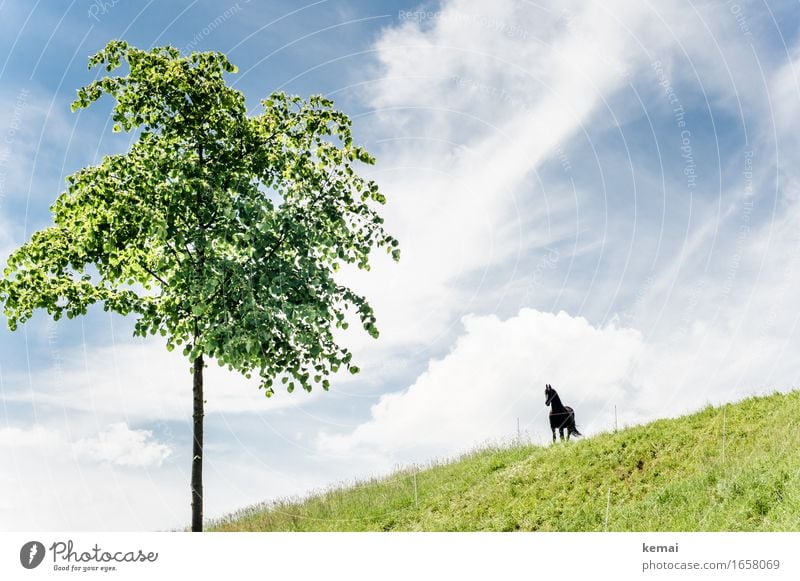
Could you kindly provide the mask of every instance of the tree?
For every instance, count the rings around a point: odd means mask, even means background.
[[[333,274],[346,262],[368,270],[371,249],[383,247],[399,260],[398,242],[386,232],[373,204],[386,202],[375,182],[358,176],[353,163],[375,163],[366,150],[353,144],[350,120],[321,95],[303,99],[277,92],[261,102],[263,112],[248,117],[243,94],[227,85],[223,75],[237,70],[222,53],[206,52],[182,56],[172,46],[143,51],[116,39],[89,60],[89,68],[103,66],[108,74],[127,63],[127,75],[105,75],[79,90],[72,110],[85,108],[105,94],[115,98],[113,131],[136,131],[138,137],[126,154],[106,156],[99,165],[87,167],[67,178],[67,187],[51,207],[54,224],[36,233],[9,257],[0,286],[0,296],[11,331],[31,317],[36,309],[44,309],[55,319],[84,315],[91,304],[102,303],[104,309],[136,317],[134,336],[164,335],[168,351],[180,346],[192,364],[193,384],[192,531],[202,531],[203,371],[208,358],[248,376],[257,372],[266,395],[272,395],[277,380],[291,392],[296,386],[329,388],[329,376],[342,368],[357,373],[351,353],[336,342],[335,328],[347,328],[348,313],[355,314],[368,334],[378,337],[374,314],[366,299],[336,281]]]

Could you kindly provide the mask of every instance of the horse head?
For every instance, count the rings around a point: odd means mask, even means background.
[[[552,400],[556,395],[556,391],[552,388],[550,384],[546,384],[545,391],[545,405],[548,406],[550,405]]]

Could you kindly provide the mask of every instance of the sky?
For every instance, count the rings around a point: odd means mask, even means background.
[[[115,37],[143,49],[169,44],[184,51],[222,51],[239,67],[228,79],[256,115],[260,100],[277,89],[299,95],[324,94],[353,119],[354,137],[378,159],[362,173],[376,180],[389,201],[381,211],[388,231],[401,241],[400,263],[375,255],[371,272],[343,272],[340,280],[367,296],[377,313],[379,340],[353,328],[342,337],[362,371],[356,376],[334,376],[331,391],[263,396],[256,383],[216,367],[206,370],[205,515],[214,519],[255,503],[294,497],[521,438],[542,446],[550,443],[543,385],[554,385],[586,436],[776,391],[798,386],[800,247],[800,43],[800,12],[795,1],[494,0],[259,2],[92,0],[0,1],[0,264],[35,231],[51,224],[50,207],[73,172],[129,147],[135,136],[112,133],[108,97],[75,114],[69,110],[77,89],[97,78],[87,59]],[[171,530],[186,527],[190,520],[191,378],[188,361],[166,351],[163,338],[133,338],[133,321],[97,307],[80,319],[54,322],[41,313],[16,331],[0,330],[0,530]]]

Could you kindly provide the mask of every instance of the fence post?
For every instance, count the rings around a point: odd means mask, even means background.
[[[417,479],[417,470],[416,466],[414,467],[413,480],[414,494],[415,506],[418,507],[418,500]]]
[[[723,427],[722,450],[722,459],[723,465],[725,462],[725,458],[726,436],[726,405],[723,408]]]
[[[614,426],[614,430],[615,434],[618,430],[617,415],[617,407],[615,403],[614,408],[614,413],[615,419]]]

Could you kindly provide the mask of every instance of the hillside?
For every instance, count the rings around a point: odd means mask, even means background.
[[[800,531],[800,391],[793,392],[753,398],[725,406],[725,447],[723,459],[723,408],[707,408],[694,414],[547,447],[527,446],[482,450],[445,465],[436,466],[416,472],[417,495],[415,499],[413,470],[346,488],[337,489],[297,502],[284,502],[265,507],[252,507],[213,523],[209,531],[604,531],[608,507],[608,531]]]

